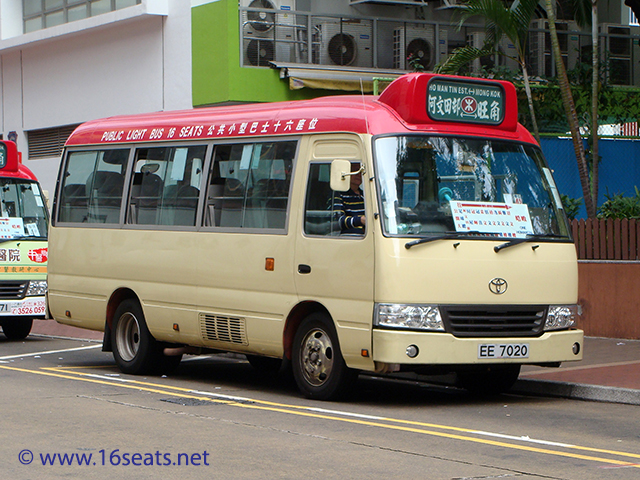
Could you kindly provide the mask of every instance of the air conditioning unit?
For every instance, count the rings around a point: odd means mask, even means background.
[[[491,68],[498,66],[507,67],[512,70],[516,71],[520,69],[517,59],[517,51],[515,46],[511,40],[503,35],[497,46],[498,53],[477,59],[472,62],[471,69],[473,73],[479,73],[482,69],[482,67]],[[482,49],[485,43],[486,35],[484,31],[472,31],[467,34],[467,45],[471,46],[478,49]]]
[[[531,25],[531,29],[536,31],[530,32],[529,41],[529,58],[530,74],[534,76],[554,76],[556,71],[553,57],[550,33],[548,20],[544,19],[536,19]],[[555,23],[562,59],[568,70],[575,68],[576,64],[579,60],[579,37],[576,33],[580,31],[576,23],[571,21],[561,21]]]
[[[484,31],[472,31],[467,34],[466,40],[466,44],[471,47],[478,49],[482,49],[484,46],[486,35]],[[482,66],[493,66],[491,62],[494,60],[490,59],[483,59],[479,58],[474,60],[471,65],[471,70],[475,75],[481,72]]]
[[[602,54],[601,58],[608,60],[607,79],[609,83],[615,85],[633,85],[640,80],[640,48],[637,43],[633,41],[631,35],[638,35],[640,32],[640,27],[604,23],[599,26],[600,42]]]
[[[241,0],[242,7],[261,9],[260,11],[243,11],[241,30],[242,34],[243,66],[269,66],[270,61],[291,62],[296,62],[296,31],[294,15],[289,12],[295,9],[295,0]]]
[[[371,24],[358,21],[343,21],[341,22],[324,22],[316,26],[319,38],[319,63],[323,65],[334,65],[356,67],[373,67],[373,47],[372,28]]]
[[[437,63],[448,55],[448,30],[439,28],[437,40],[435,37],[435,27],[430,25],[409,25],[394,29],[393,37],[394,41],[393,47],[394,57],[393,68],[406,70],[411,69],[411,65],[407,59],[415,57],[425,70],[432,70]]]
[[[517,50],[514,44],[510,39],[505,36],[503,36],[498,45],[498,49],[501,53],[498,56],[498,61],[499,65],[507,67],[512,70],[520,70],[520,65],[517,60],[518,56]]]

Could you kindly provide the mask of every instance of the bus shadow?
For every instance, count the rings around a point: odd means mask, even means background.
[[[226,355],[222,354],[204,357],[186,357],[175,371],[168,376],[172,378],[186,380],[202,384],[202,389],[211,388],[212,382],[217,387],[233,390],[246,390],[288,395],[298,395],[298,391],[292,376],[290,372],[266,372],[258,370],[251,366],[243,355]]]
[[[60,367],[77,369],[91,368],[93,373],[139,381],[164,383],[167,379],[172,382],[188,383],[190,389],[241,397],[256,396],[279,396],[290,397],[293,403],[304,399],[297,387],[290,369],[278,373],[256,370],[241,354],[224,354],[201,356],[186,356],[175,370],[164,375],[152,376],[143,375],[139,376],[123,374],[114,362],[112,354],[93,349],[66,356]],[[370,406],[398,407],[486,405],[493,404],[539,402],[541,398],[507,394],[491,396],[477,396],[454,386],[451,377],[395,377],[361,373],[350,394],[338,402],[303,400],[320,405],[336,404],[345,405],[354,404]],[[46,343],[48,339],[43,337],[28,337],[27,342],[32,345]],[[0,335],[0,343],[13,343]]]
[[[451,377],[444,377],[433,383],[420,379],[404,379],[362,373],[359,377],[350,394],[338,403],[343,404],[358,404],[362,405],[407,407],[414,406],[440,406],[489,404],[520,403],[540,400],[535,398],[505,394],[486,396],[475,395],[452,385]],[[211,389],[212,384],[224,391],[230,390],[282,395],[298,399],[303,398],[296,385],[290,370],[276,373],[267,373],[257,370],[239,355],[231,358],[226,356],[194,357],[183,362],[169,377],[178,380],[184,380],[201,384],[203,389]],[[328,403],[318,401],[318,405]],[[247,396],[238,392],[239,396]]]

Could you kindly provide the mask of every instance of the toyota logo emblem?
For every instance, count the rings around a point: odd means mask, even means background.
[[[507,281],[502,278],[493,278],[489,283],[489,288],[491,292],[497,295],[499,295],[505,293],[508,287]]]

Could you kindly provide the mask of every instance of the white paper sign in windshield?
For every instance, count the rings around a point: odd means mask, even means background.
[[[491,234],[497,234],[502,237],[517,238],[523,238],[528,234],[532,234],[533,230],[527,206],[523,204],[491,203],[452,200],[450,203],[455,224],[456,232],[475,232]]]
[[[23,219],[18,217],[0,217],[0,239],[11,239],[20,237],[24,235],[24,230]]]

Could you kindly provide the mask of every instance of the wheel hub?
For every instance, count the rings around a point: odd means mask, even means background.
[[[132,313],[128,312],[122,315],[119,320],[116,331],[115,339],[118,352],[123,360],[129,362],[135,358],[138,352],[140,345],[140,329],[138,320]]]
[[[323,331],[319,329],[314,329],[308,333],[303,343],[302,358],[304,378],[310,383],[315,386],[321,385],[326,381],[330,374],[333,366],[333,349],[331,341],[328,335]]]

